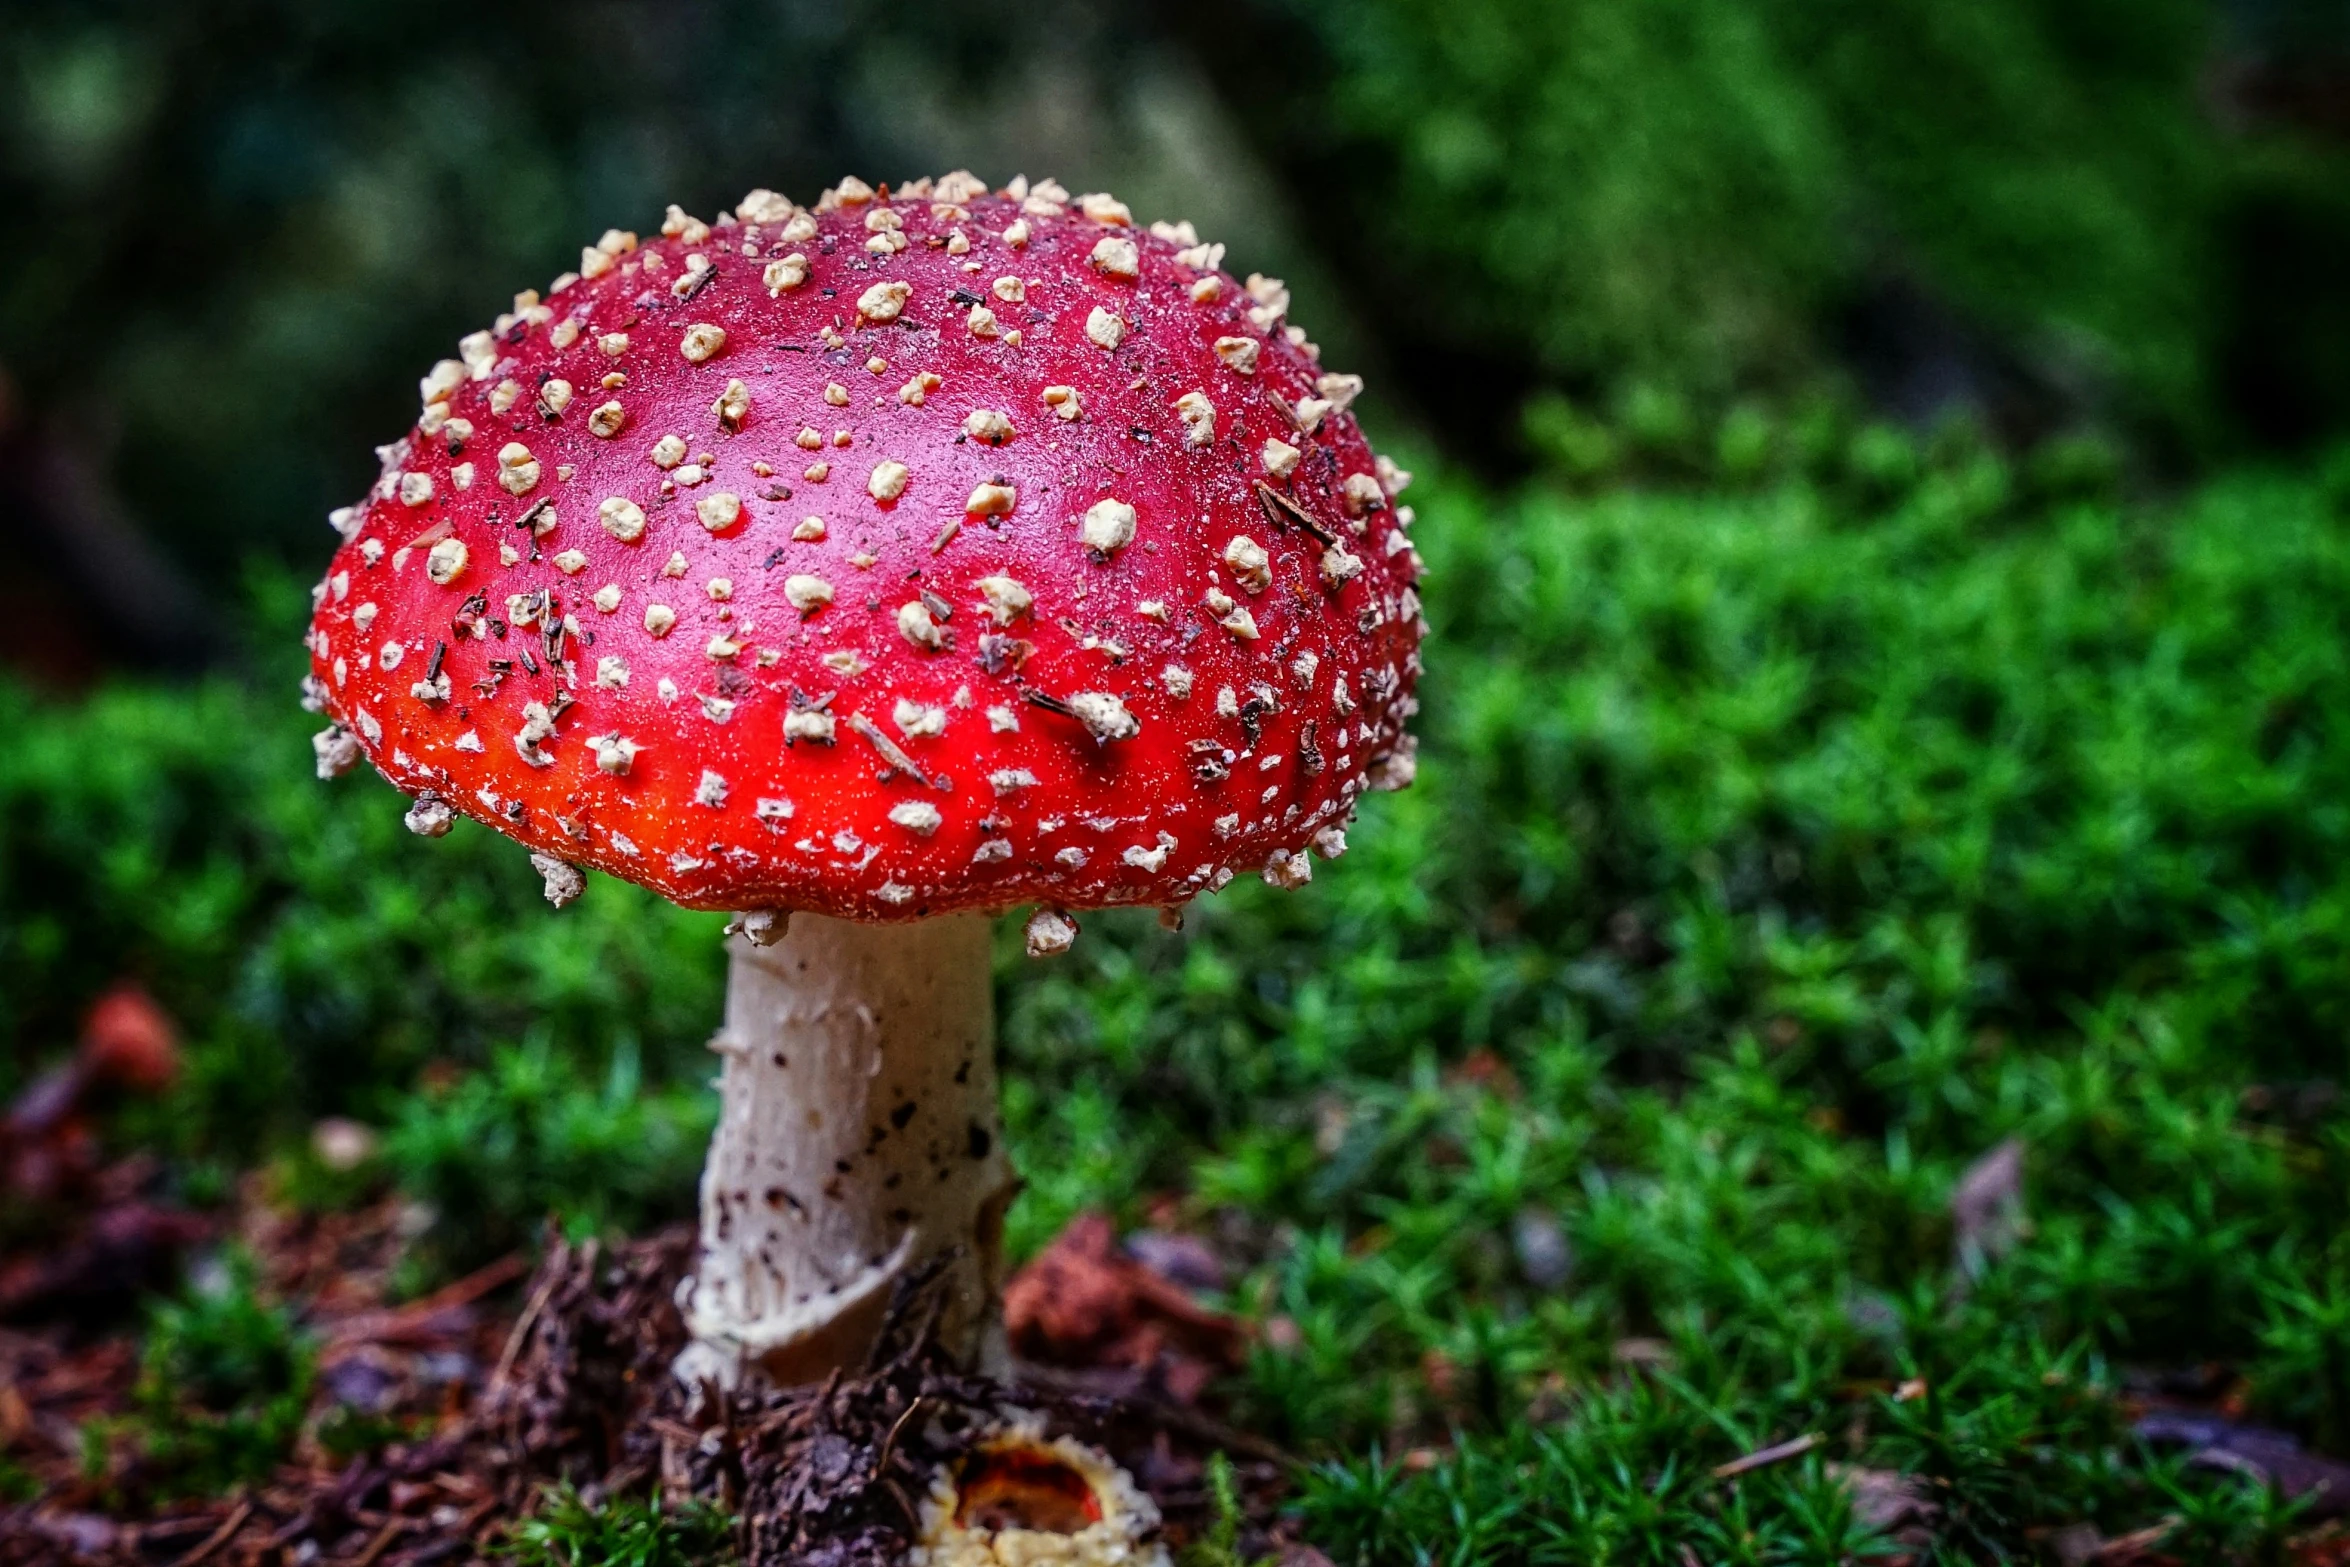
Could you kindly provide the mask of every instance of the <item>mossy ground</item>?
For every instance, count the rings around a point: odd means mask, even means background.
[[[1369,805],[1347,856],[1301,893],[1238,885],[1170,936],[1144,916],[1093,918],[1069,959],[1032,965],[1007,940],[999,973],[1011,1124],[1030,1187],[1012,1216],[1014,1249],[1031,1250],[1082,1207],[1205,1234],[1237,1269],[1227,1303],[1259,1329],[1233,1410],[1310,1461],[1297,1495],[1307,1535],[1342,1562],[1832,1562],[1906,1549],[1940,1560],[2027,1559],[2078,1525],[2184,1560],[2266,1560],[2318,1513],[2142,1440],[2135,1421],[2173,1397],[2350,1456],[2350,1107],[2341,1100],[2350,960],[2350,496],[2324,480],[2249,471],[2160,502],[2017,469],[1975,443],[1875,433],[1808,454],[1766,430],[1786,459],[1704,489],[1416,489],[1432,623],[1419,786]],[[70,708],[0,690],[0,1038],[30,1062],[106,982],[137,978],[185,1025],[190,1069],[166,1100],[125,1109],[108,1136],[163,1158],[166,1188],[199,1205],[262,1163],[294,1201],[333,1207],[390,1186],[430,1205],[410,1263],[416,1288],[526,1240],[549,1212],[577,1230],[640,1228],[684,1208],[708,1116],[701,1044],[719,1003],[718,925],[607,881],[555,916],[520,855],[478,828],[415,841],[378,780],[312,781],[287,634],[254,682],[108,689]],[[152,1317],[151,1356],[248,1349],[261,1318]],[[355,1175],[325,1171],[306,1139],[328,1113],[387,1129],[377,1158]],[[1725,1479],[1715,1466],[1805,1435],[1808,1451]],[[296,1368],[253,1379],[264,1412]]]

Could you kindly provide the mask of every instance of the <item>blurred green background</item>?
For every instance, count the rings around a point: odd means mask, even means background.
[[[1163,6],[1048,0],[1009,20],[939,3],[722,3],[377,7],[350,3],[9,4],[0,13],[0,201],[9,234],[0,305],[10,530],[81,597],[60,605],[16,575],[7,635],[16,658],[179,661],[196,633],[223,644],[223,589],[256,554],[309,567],[322,514],[365,487],[371,447],[403,429],[414,371],[608,225],[650,226],[668,200],[708,213],[757,183],[809,194],[848,169],[892,179],[961,165],[1118,189],[1143,213],[1189,216],[1253,268],[1284,275],[1333,356],[1372,373],[1374,424],[1417,429],[1486,471],[1593,461],[1594,438],[1545,396],[1672,449],[1742,402],[1831,392],[1917,428],[1966,413],[2013,446],[2083,431],[2110,439],[2145,476],[2171,479],[2244,454],[2309,450],[2350,421],[2350,183],[2342,7],[2319,0],[1787,3],[1782,0],[1206,0]],[[112,625],[75,626],[92,598],[113,590]]]
[[[1798,1429],[1836,1430],[1836,1460],[1931,1481],[1938,1560],[2031,1555],[2056,1527],[2169,1528],[2184,1559],[2253,1561],[2312,1518],[2131,1437],[2120,1396],[2202,1365],[2233,1412],[2350,1459],[2350,728],[2350,7],[2311,0],[1814,0],[1069,0],[1003,14],[936,4],[0,4],[0,1092],[65,1054],[92,999],[125,978],[154,993],[187,1036],[183,1078],[105,1124],[108,1149],[156,1156],[155,1191],[202,1209],[259,1167],[286,1201],[328,1208],[392,1190],[419,1204],[413,1288],[530,1241],[543,1220],[626,1231],[687,1211],[709,1108],[701,1043],[718,1009],[717,923],[609,881],[556,917],[519,853],[477,827],[417,841],[377,779],[316,783],[294,691],[304,588],[431,360],[607,226],[651,228],[669,200],[708,215],[759,184],[806,198],[841,175],[1048,174],[1228,241],[1236,267],[1284,275],[1331,364],[1368,374],[1364,422],[1413,469],[1431,623],[1420,786],[1368,806],[1351,854],[1296,896],[1240,884],[1170,937],[1143,918],[1093,919],[1071,960],[999,966],[1023,1254],[1088,1205],[1212,1235],[1261,1345],[1233,1392],[1240,1417],[1318,1460],[1306,1516],[1342,1561],[1843,1561],[1871,1535],[1823,1451],[1725,1500],[1705,1466]],[[378,1134],[357,1171],[324,1169],[309,1134],[328,1115]],[[18,1209],[0,1243],[44,1245],[71,1217]]]

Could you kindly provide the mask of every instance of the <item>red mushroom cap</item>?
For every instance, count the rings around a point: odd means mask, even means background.
[[[799,909],[878,920],[1039,900],[1064,907],[1177,903],[1251,868],[1284,885],[1307,879],[1309,846],[1332,852],[1363,788],[1408,781],[1420,612],[1399,471],[1375,456],[1347,408],[1360,381],[1321,372],[1276,280],[1233,281],[1184,225],[1137,230],[1114,200],[954,175],[877,194],[850,180],[807,212],[764,190],[710,226],[672,210],[658,241],[611,233],[542,299],[533,292],[424,379],[425,410],[343,530],[309,633],[322,774],[365,757],[417,801],[410,825],[432,834],[463,812],[538,850],[556,896],[589,864],[694,907]]]

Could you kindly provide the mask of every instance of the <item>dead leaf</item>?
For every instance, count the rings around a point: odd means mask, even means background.
[[[1827,1475],[1843,1484],[1853,1500],[1854,1517],[1870,1528],[1904,1545],[1925,1545],[1940,1512],[1922,1483],[1897,1471],[1831,1463],[1826,1466]]]
[[[79,1056],[99,1079],[133,1092],[151,1094],[165,1088],[177,1077],[180,1067],[178,1040],[175,1026],[160,1006],[139,987],[125,982],[107,993],[93,1006],[84,1027]]]
[[[1979,1278],[1989,1262],[2009,1251],[2021,1236],[2024,1218],[2023,1178],[2025,1149],[2020,1139],[2008,1138],[1978,1158],[1961,1177],[1950,1198],[1957,1266],[1966,1279]]]
[[[1236,1320],[1199,1306],[1186,1290],[1119,1247],[1108,1216],[1090,1212],[1080,1216],[1007,1284],[1004,1294],[1005,1324],[1014,1353],[1040,1364],[1077,1368],[1121,1367],[1143,1373],[1181,1403],[1195,1402],[1215,1377],[1242,1364],[1245,1332]]]
[[[2238,1423],[2218,1416],[2170,1411],[2151,1411],[2137,1419],[2135,1433],[2155,1447],[2186,1448],[2195,1467],[2244,1473],[2261,1482],[2274,1484],[2290,1499],[2307,1499],[2309,1517],[2319,1518],[2350,1517],[2350,1464],[2306,1451],[2290,1434],[2263,1427]]]

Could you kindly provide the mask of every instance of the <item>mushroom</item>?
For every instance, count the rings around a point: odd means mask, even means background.
[[[967,1454],[953,1470],[937,1473],[921,1507],[920,1557],[939,1567],[997,1567],[1006,1562],[1063,1564],[1067,1567],[1165,1567],[1169,1557],[1155,1538],[1161,1520],[1155,1503],[1106,1455],[1066,1437],[1049,1437],[1035,1416],[1000,1420],[974,1433]]]
[[[694,908],[732,910],[719,1121],[707,1163],[683,1377],[804,1382],[863,1359],[897,1280],[934,1264],[945,1276],[942,1342],[968,1363],[991,1341],[1003,1215],[1016,1189],[997,1109],[988,915],[1027,904],[1030,953],[1066,950],[1088,908],[1181,905],[1247,871],[1292,888],[1337,851],[1361,793],[1410,781],[1420,619],[1417,552],[1385,545],[1409,510],[1366,504],[1367,485],[1401,485],[1342,407],[1301,425],[1322,377],[1315,350],[1181,226],[1131,227],[1118,204],[1037,202],[1026,185],[934,205],[928,183],[796,206],[763,191],[697,239],[609,237],[423,379],[423,411],[344,530],[309,634],[323,774],[363,757],[417,803],[408,821],[434,835],[463,813],[520,842],[560,906],[595,868]],[[511,483],[458,483],[460,464],[495,456]],[[829,482],[807,434],[865,482]],[[967,326],[983,298],[1002,311],[992,336]],[[904,246],[868,246],[880,210]],[[564,382],[576,400],[514,395]]]

